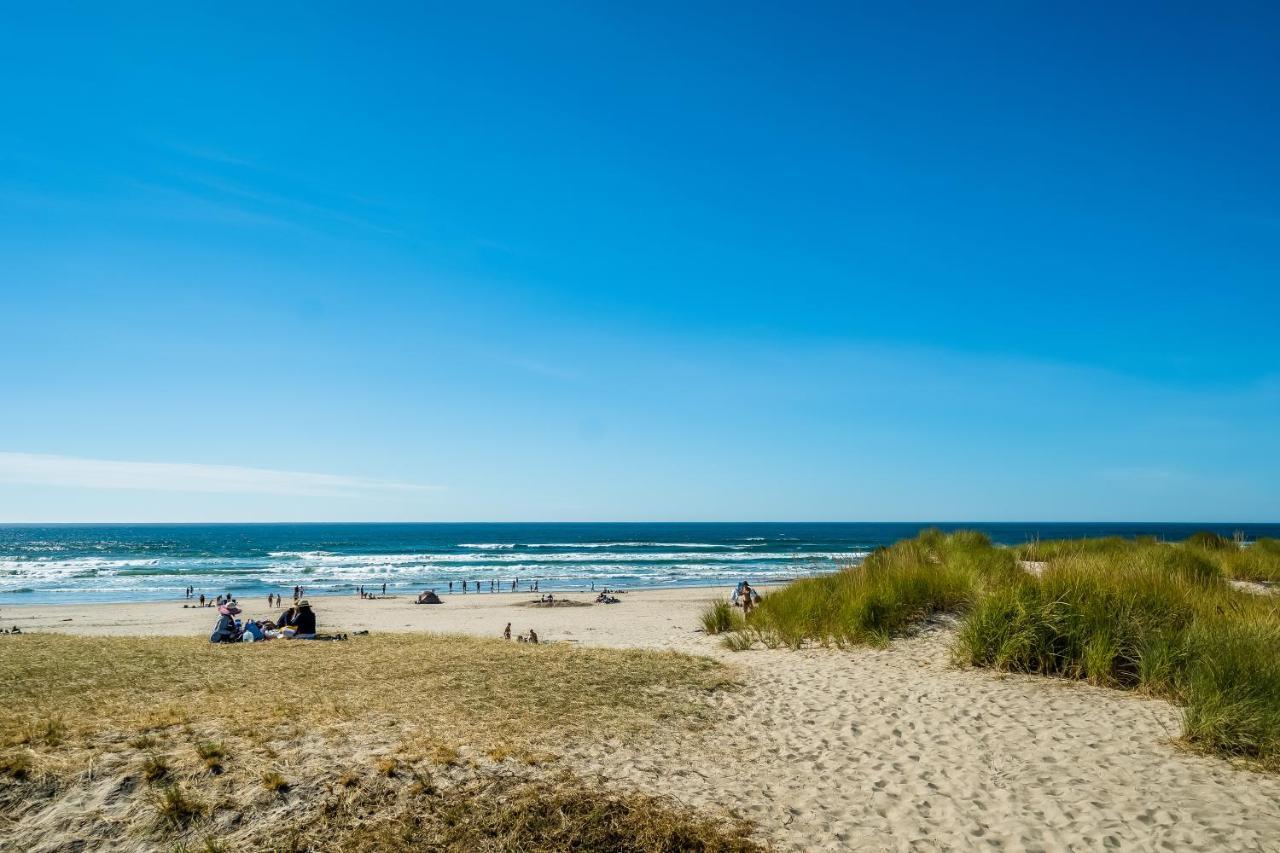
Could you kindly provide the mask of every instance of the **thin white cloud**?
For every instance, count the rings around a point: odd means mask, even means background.
[[[434,491],[441,487],[346,476],[223,465],[119,461],[0,451],[0,482],[60,487],[178,492],[264,494],[325,497],[364,497],[396,492]]]

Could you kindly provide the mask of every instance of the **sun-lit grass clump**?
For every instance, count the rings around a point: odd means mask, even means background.
[[[1280,596],[1256,595],[1233,588],[1226,579],[1268,580],[1280,573],[1280,550],[1273,539],[1247,545],[1206,532],[1180,544],[1116,538],[1035,542],[1015,549],[995,547],[979,533],[926,531],[918,537],[872,553],[863,564],[831,575],[802,580],[765,596],[742,630],[730,635],[729,647],[743,650],[759,642],[796,648],[806,643],[882,645],[935,613],[956,613],[962,619],[952,653],[959,664],[1088,680],[1098,685],[1138,690],[1184,703],[1185,739],[1216,753],[1249,757],[1280,768]]]
[[[522,644],[452,636],[400,635],[337,642],[213,645],[198,639],[106,638],[29,634],[0,642],[0,848],[26,830],[24,821],[39,819],[42,833],[72,839],[92,834],[128,835],[136,849],[202,849],[214,827],[236,827],[216,834],[235,849],[325,850],[512,849],[575,849],[572,839],[628,850],[755,850],[740,822],[721,823],[671,803],[604,788],[568,775],[553,784],[529,775],[549,771],[573,744],[652,737],[660,730],[694,731],[711,720],[710,694],[736,684],[729,670],[715,661],[672,653]],[[516,811],[500,816],[470,797],[480,793],[507,798]],[[92,814],[61,802],[94,797]],[[614,844],[624,836],[639,840],[632,846]],[[255,816],[274,815],[258,826]],[[491,786],[492,773],[506,781]]]
[[[861,566],[840,572],[800,580],[764,597],[751,616],[749,628],[767,644],[797,648],[807,641],[841,645],[858,644],[882,645],[914,624],[934,613],[959,611],[969,606],[982,588],[1005,582],[1021,574],[1012,551],[992,547],[985,535],[966,531],[947,536],[930,530],[917,539],[878,549],[868,556]]]

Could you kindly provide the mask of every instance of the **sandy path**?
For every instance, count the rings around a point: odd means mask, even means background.
[[[565,744],[561,755],[577,769],[697,804],[733,805],[752,816],[781,846],[806,850],[1280,850],[1280,778],[1252,773],[1219,760],[1183,752],[1170,742],[1179,732],[1179,711],[1168,703],[1063,681],[956,670],[947,663],[948,630],[940,628],[881,650],[730,653],[695,631],[698,613],[713,594],[710,590],[631,592],[620,605],[549,609],[520,607],[529,595],[457,595],[440,607],[416,607],[404,599],[379,601],[333,598],[317,599],[323,625],[349,630],[442,630],[495,636],[509,620],[517,633],[533,626],[544,638],[606,645],[663,648],[710,655],[742,669],[746,686],[717,698],[723,722],[699,737],[659,737],[625,745],[604,734],[595,742]],[[200,633],[213,623],[209,613],[164,603],[142,605],[2,608],[0,620],[31,630],[66,630],[90,633]]]
[[[1179,711],[1167,703],[1062,681],[956,670],[947,665],[948,632],[940,631],[884,650],[729,653],[756,677],[743,692],[722,699],[725,724],[702,745],[690,743],[597,756],[595,766],[611,778],[678,795],[691,802],[735,804],[778,833],[779,840],[805,850],[1217,850],[1280,850],[1280,779],[1239,770],[1222,761],[1185,753],[1168,742],[1179,733]]]

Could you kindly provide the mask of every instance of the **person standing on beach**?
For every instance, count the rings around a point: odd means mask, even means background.
[[[503,639],[509,641],[511,638],[511,624],[512,623],[508,622],[504,630],[503,635]]]
[[[386,595],[386,591],[387,585],[384,581],[384,583],[382,583],[381,591],[381,593],[384,597]]]

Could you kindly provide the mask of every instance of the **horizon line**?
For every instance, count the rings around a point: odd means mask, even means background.
[[[1086,524],[1173,525],[1214,525],[1280,526],[1280,521],[1242,521],[1127,519],[1042,519],[988,519],[825,520],[821,519],[764,520],[746,519],[695,520],[536,520],[454,520],[450,521],[428,520],[281,520],[259,521],[84,521],[0,521],[0,527],[85,526],[236,526],[325,525],[523,525],[546,524],[625,524],[634,525],[657,524],[679,524],[700,525],[723,524],[919,524],[927,525],[1042,524],[1082,525]]]

